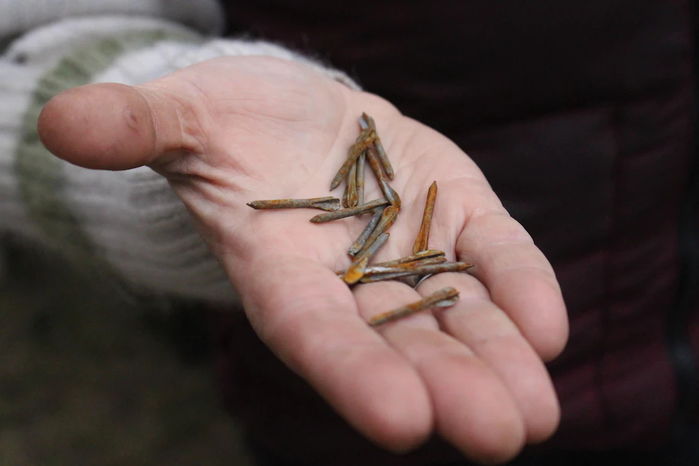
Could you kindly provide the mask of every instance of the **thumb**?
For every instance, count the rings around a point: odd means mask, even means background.
[[[196,137],[187,137],[183,129],[194,126],[182,121],[183,115],[192,115],[193,111],[180,101],[158,89],[110,83],[84,85],[65,91],[55,96],[45,105],[38,119],[38,132],[43,143],[53,154],[69,162],[89,168],[120,170],[161,162],[169,155],[174,155],[182,151],[195,151],[198,146]]]

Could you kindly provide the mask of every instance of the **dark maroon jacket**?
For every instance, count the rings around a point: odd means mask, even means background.
[[[340,2],[272,0],[234,1],[229,8],[231,32],[276,41],[319,58],[351,74],[367,90],[391,100],[400,110],[448,135],[478,163],[512,215],[524,225],[553,264],[561,284],[570,314],[571,334],[567,350],[550,367],[564,412],[559,432],[543,448],[585,450],[654,448],[667,443],[674,428],[691,417],[696,390],[693,354],[699,347],[699,318],[692,295],[697,281],[695,197],[691,187],[695,162],[694,133],[694,39],[693,6],[689,0],[582,0],[374,1],[339,7]],[[221,373],[233,411],[244,420],[254,444],[281,457],[295,457],[319,464],[369,464],[372,453],[384,464],[417,464],[425,458],[447,458],[454,452],[437,442],[405,458],[383,456],[341,423],[305,385],[272,359],[243,322],[231,322],[221,329]]]

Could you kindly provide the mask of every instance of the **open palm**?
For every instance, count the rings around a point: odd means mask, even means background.
[[[478,461],[502,461],[517,453],[524,443],[541,441],[552,433],[558,422],[558,405],[543,362],[559,353],[568,335],[565,310],[553,270],[522,227],[509,217],[479,170],[462,151],[442,135],[406,117],[377,96],[352,90],[303,65],[264,57],[227,57],[204,62],[138,87],[102,83],[69,90],[48,103],[40,119],[41,138],[56,155],[85,167],[117,169],[148,165],[165,176],[197,220],[203,234],[241,296],[248,318],[263,341],[287,364],[309,382],[348,421],[376,443],[399,452],[416,446],[434,431]],[[376,260],[391,259],[409,254],[419,224],[427,188],[434,179],[440,185],[429,247],[444,250],[449,258],[475,263],[472,274],[439,274],[422,282],[416,290],[396,281],[367,284],[350,289],[334,274],[351,262],[345,252],[368,219],[355,217],[318,225],[307,220],[319,211],[306,210],[254,211],[244,204],[256,199],[321,197],[329,195],[329,184],[358,133],[357,119],[363,111],[373,116],[396,173],[391,185],[403,199],[401,212]],[[414,300],[446,285],[458,288],[462,299],[452,308],[418,315],[374,329],[367,326],[366,318]],[[382,197],[377,185],[368,181],[366,200]]]

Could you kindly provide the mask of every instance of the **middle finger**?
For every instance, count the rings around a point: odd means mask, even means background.
[[[439,325],[431,313],[425,312],[382,325],[376,329],[387,341],[415,367],[427,388],[432,401],[437,430],[448,441],[476,460],[501,461],[513,457],[520,449],[524,440],[524,428],[520,413],[513,398],[499,377],[465,345],[439,329]],[[361,285],[354,289],[360,313],[365,320],[384,311],[421,299],[419,293],[400,282],[382,282]]]
[[[498,375],[512,395],[522,415],[527,434],[527,440],[533,443],[543,441],[553,433],[559,421],[559,407],[552,384],[543,362],[507,315],[492,302],[485,287],[474,277],[468,274],[446,273],[430,277],[419,285],[418,290],[422,295],[428,295],[441,288],[448,286],[454,287],[460,291],[460,298],[454,306],[441,310],[437,310],[434,314],[442,330],[467,346]]]

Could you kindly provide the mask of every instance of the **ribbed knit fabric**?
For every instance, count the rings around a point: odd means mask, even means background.
[[[8,36],[17,35],[42,25],[66,19],[82,16],[109,15],[131,15],[137,17],[148,17],[164,19],[183,24],[204,33],[213,34],[222,32],[224,21],[217,0],[0,0],[0,36],[4,35]]]
[[[235,293],[218,263],[205,246],[183,205],[171,190],[165,179],[147,168],[115,172],[88,170],[68,164],[52,156],[40,143],[36,130],[36,121],[42,106],[57,92],[82,84],[106,81],[130,84],[142,83],[196,62],[224,55],[265,55],[301,61],[352,87],[357,86],[343,74],[269,43],[214,39],[210,40],[190,29],[164,20],[126,16],[93,16],[60,20],[42,25],[14,40],[0,59],[0,100],[4,108],[0,115],[0,232],[8,232],[61,252],[73,260],[119,278],[143,294],[183,297],[228,303],[235,302]],[[20,20],[33,24],[46,22],[24,18]],[[169,6],[170,17],[178,17]],[[123,2],[125,9],[135,2]],[[0,1],[0,14],[6,4]],[[22,8],[21,14],[26,15],[29,10]],[[171,2],[177,4],[200,2]],[[143,2],[152,5],[161,2]]]

